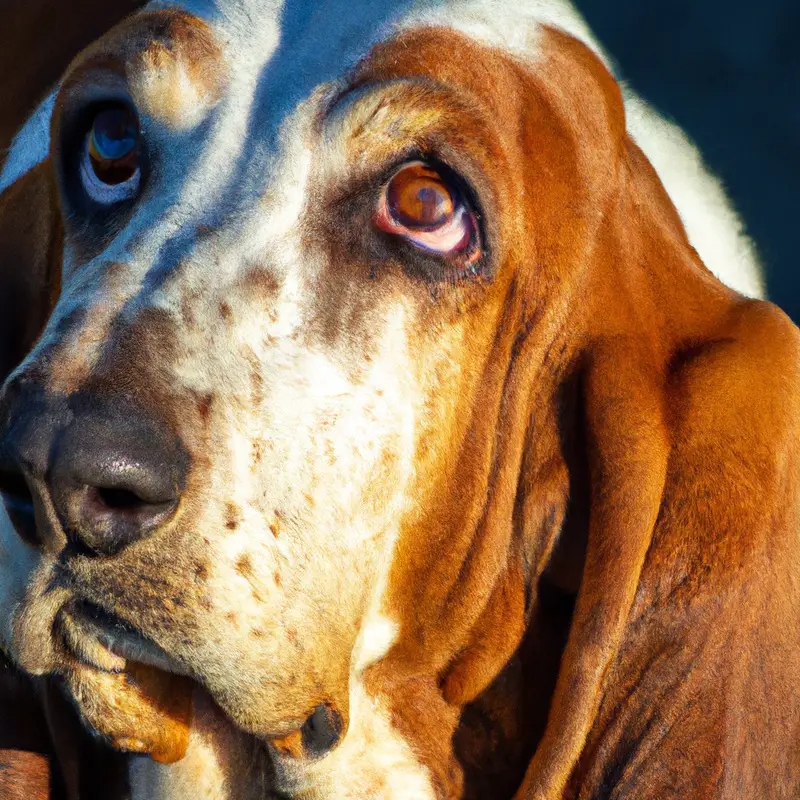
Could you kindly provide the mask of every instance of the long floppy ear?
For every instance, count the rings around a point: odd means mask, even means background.
[[[651,369],[637,342],[625,336],[598,343],[586,354],[578,391],[582,392],[577,406],[583,409],[590,489],[588,533],[583,570],[568,640],[563,654],[547,727],[527,774],[521,798],[560,798],[589,731],[600,703],[604,679],[619,648],[662,501],[669,452],[668,435],[665,423],[662,380],[657,370]]]
[[[44,326],[60,290],[60,267],[62,248],[62,230],[57,206],[55,188],[48,159],[26,173],[0,195],[0,379],[4,379],[24,357]]]
[[[693,751],[680,786],[697,786],[723,764],[741,776],[746,796],[763,796],[763,776],[752,777],[741,763],[777,764],[775,769],[760,768],[774,786],[796,786],[796,767],[779,766],[793,745],[770,745],[772,730],[780,742],[796,742],[800,696],[797,692],[800,603],[796,569],[800,548],[797,536],[798,390],[800,383],[800,334],[787,318],[771,304],[741,297],[718,282],[703,266],[655,172],[633,142],[627,141],[619,196],[606,219],[575,320],[583,338],[577,368],[588,487],[588,528],[576,604],[545,729],[516,800],[562,800],[588,772],[595,782],[574,792],[612,791],[602,770],[626,765],[613,743],[647,749],[648,797],[675,785],[682,768],[673,753]],[[703,712],[664,698],[653,685],[667,676],[704,701]],[[639,718],[664,721],[654,743]],[[690,663],[664,663],[664,651],[671,646]],[[671,723],[679,713],[693,720],[681,731]],[[631,744],[618,729],[638,725]],[[603,734],[613,725],[618,739]],[[638,787],[625,784],[632,797]],[[575,535],[566,526],[561,537]]]
[[[55,189],[47,161],[24,174],[0,195],[0,383],[22,361],[46,322],[59,291],[61,250],[61,228],[55,198]],[[51,789],[55,751],[52,727],[47,718],[47,705],[40,696],[44,684],[19,673],[3,656],[0,640],[0,706],[3,710],[0,722],[0,796],[12,798],[47,798]],[[65,787],[70,797],[74,795],[69,776],[65,775]],[[0,569],[10,569],[6,559],[0,558]],[[0,556],[8,555],[0,541]],[[72,730],[66,740],[72,740],[78,731]]]

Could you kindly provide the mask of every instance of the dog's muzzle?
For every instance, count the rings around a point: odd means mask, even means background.
[[[65,542],[84,554],[111,555],[162,527],[176,513],[185,486],[189,459],[177,436],[164,423],[148,411],[125,400],[79,392],[67,397],[50,395],[36,385],[17,380],[7,386],[0,401],[0,489],[8,511],[20,535],[32,543],[57,552]]]

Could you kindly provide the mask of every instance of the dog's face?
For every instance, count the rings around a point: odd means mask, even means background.
[[[153,699],[146,681],[173,672],[201,684],[239,727],[269,741],[286,762],[311,764],[342,736],[341,752],[365,752],[371,737],[390,750],[394,766],[417,763],[411,747],[393,740],[379,682],[366,675],[393,651],[411,674],[424,657],[442,671],[464,634],[462,622],[427,640],[438,592],[453,583],[442,563],[465,564],[492,471],[518,468],[519,454],[499,464],[498,434],[506,424],[522,429],[536,375],[549,380],[559,369],[555,351],[605,200],[614,178],[625,127],[616,86],[589,49],[553,30],[539,29],[537,70],[446,27],[412,26],[389,37],[352,71],[300,98],[267,68],[279,45],[269,24],[255,36],[242,19],[206,19],[180,11],[145,11],[80,55],[63,80],[54,115],[50,161],[63,225],[63,290],[37,347],[4,387],[3,414],[7,462],[25,477],[37,524],[25,526],[24,489],[16,489],[16,518],[29,543],[25,595],[14,617],[13,648],[29,672],[60,671],[89,721],[122,746],[171,757],[159,737],[186,719],[185,710]],[[535,341],[525,380],[510,378],[517,351]],[[415,798],[434,792],[424,773],[403,777]],[[155,677],[136,679],[133,662],[144,662]],[[492,586],[472,588],[476,608]]]

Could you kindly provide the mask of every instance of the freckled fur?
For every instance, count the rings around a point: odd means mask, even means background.
[[[272,782],[304,799],[480,797],[481,778],[493,769],[519,800],[593,797],[604,791],[659,797],[676,785],[684,795],[789,797],[797,778],[798,680],[793,664],[798,613],[796,496],[797,332],[774,307],[740,298],[711,276],[689,243],[734,287],[759,295],[758,269],[735,216],[709,176],[684,181],[679,166],[697,166],[692,147],[620,91],[579,18],[564,3],[535,3],[521,18],[480,1],[422,13],[388,34],[347,77],[313,92],[274,125],[275,152],[249,151],[243,126],[257,97],[256,76],[276,47],[271,17],[251,32],[245,1],[215,22],[161,11],[133,18],[78,60],[66,77],[55,113],[61,115],[95,63],[122,55],[134,93],[153,122],[153,145],[169,150],[177,130],[200,130],[190,149],[172,148],[158,191],[126,220],[112,243],[80,264],[79,232],[66,230],[65,288],[44,335],[22,368],[55,391],[126,392],[165,418],[192,453],[193,466],[175,522],[104,563],[81,559],[69,567],[81,596],[124,616],[203,681],[215,702],[197,701],[185,759],[168,768],[137,760],[130,769],[135,798],[242,798]],[[492,275],[434,287],[371,237],[370,205],[359,207],[349,190],[410,143],[443,150],[475,185],[485,206]],[[55,557],[28,553],[6,528],[1,540],[0,607],[15,611],[15,633],[3,630],[3,645],[30,672],[67,671],[80,706],[96,727],[118,737],[136,722],[164,720],[122,682],[89,675],[51,641],[52,620],[70,592],[46,593]],[[275,777],[249,734],[285,740],[320,702],[332,702],[342,715],[345,734],[335,750],[314,762],[288,750],[275,758]],[[47,161],[0,198],[53,186]],[[265,181],[224,186],[240,157]],[[34,250],[27,258],[47,275],[54,254]],[[161,259],[165,280],[152,288],[147,273]],[[725,464],[729,488],[719,492],[719,464]]]

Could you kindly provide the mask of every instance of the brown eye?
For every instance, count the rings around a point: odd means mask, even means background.
[[[137,115],[127,106],[120,105],[98,111],[86,138],[84,157],[81,163],[81,177],[85,190],[96,201],[106,204],[122,201],[134,195],[138,189],[140,171],[138,162],[139,148],[139,129]]]
[[[444,256],[459,256],[463,266],[470,266],[482,255],[478,239],[478,227],[474,213],[465,204],[452,176],[425,162],[415,161],[406,164],[397,171],[385,186],[374,220],[377,227],[386,232],[399,235],[420,249]]]
[[[389,211],[397,222],[410,228],[428,228],[440,226],[451,218],[455,210],[455,199],[439,174],[431,168],[421,163],[416,163],[401,169],[390,182],[387,188],[387,203]]]

